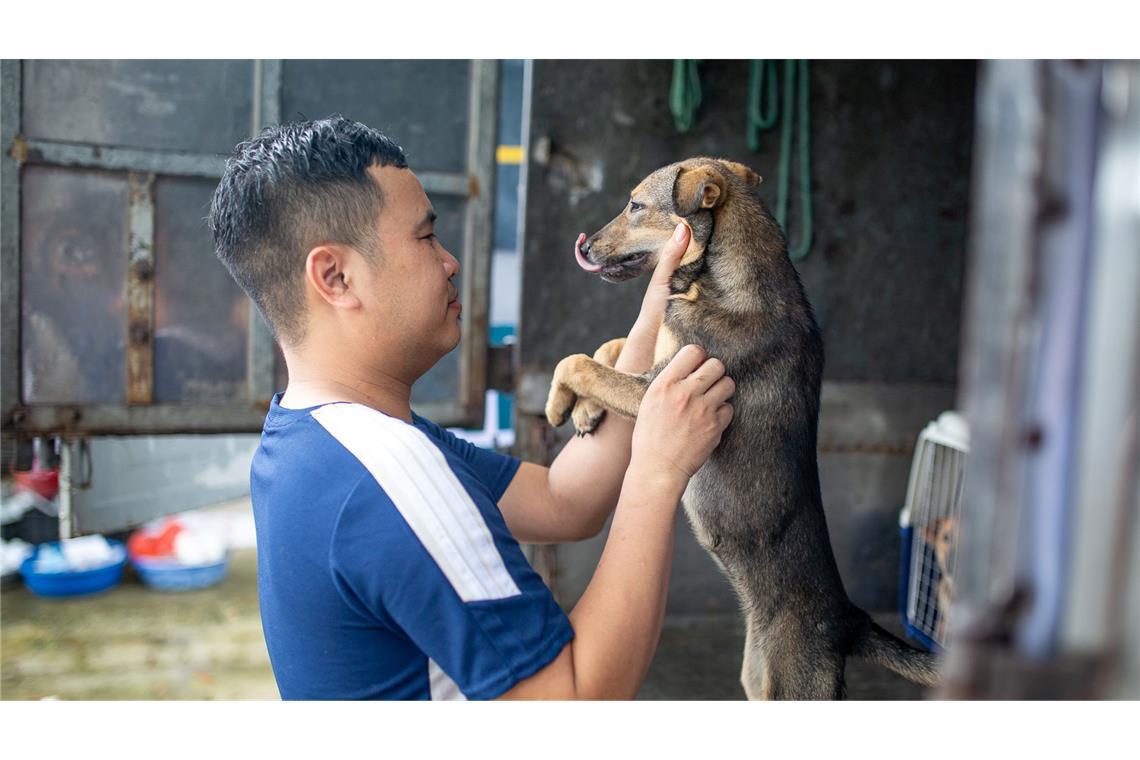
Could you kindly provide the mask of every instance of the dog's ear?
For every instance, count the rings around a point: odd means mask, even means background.
[[[721,159],[721,163],[731,172],[744,180],[746,184],[750,189],[755,187],[762,182],[762,177],[746,166],[740,163]]]
[[[692,168],[681,168],[674,183],[673,194],[674,206],[679,215],[688,216],[701,209],[712,209],[723,203],[726,187],[725,178],[715,169],[710,166],[699,166]]]

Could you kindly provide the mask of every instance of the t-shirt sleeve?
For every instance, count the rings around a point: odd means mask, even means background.
[[[437,440],[466,462],[487,487],[496,503],[506,490],[521,464],[518,458],[479,447],[457,436],[425,418],[417,417],[419,421],[433,433]]]
[[[418,503],[406,493],[393,498],[366,476],[344,505],[335,530],[330,560],[334,580],[347,602],[389,628],[406,636],[470,699],[494,699],[550,663],[574,636],[568,619],[505,527],[484,519],[479,509],[463,498],[425,500]]]

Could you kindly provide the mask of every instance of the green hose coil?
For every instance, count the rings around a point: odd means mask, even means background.
[[[809,68],[806,60],[784,62],[783,97],[780,112],[780,153],[778,166],[777,195],[775,217],[789,239],[789,255],[792,260],[800,260],[809,253],[813,237],[813,218],[811,196],[811,149]],[[749,149],[758,152],[760,132],[774,126],[777,116],[777,99],[776,89],[777,67],[775,61],[752,61],[747,116],[747,134]],[[798,160],[799,204],[801,215],[800,241],[792,247],[788,225],[789,190],[794,140]],[[764,88],[767,79],[767,110],[761,113],[760,104]]]

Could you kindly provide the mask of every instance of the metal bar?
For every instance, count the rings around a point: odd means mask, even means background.
[[[973,215],[960,367],[962,403],[971,427],[971,473],[966,482],[960,544],[963,553],[955,583],[963,605],[955,610],[968,616],[1011,597],[1015,583],[1014,550],[1022,495],[1025,429],[1019,415],[1023,401],[1027,341],[1032,335],[1036,221],[1039,211],[1039,185],[1044,135],[1041,66],[1038,62],[1002,61],[984,63],[980,70],[975,158]],[[958,613],[953,627],[964,617]]]
[[[1042,201],[1040,194],[1046,131],[1042,63],[1031,61],[993,61],[980,65],[975,137],[971,227],[960,362],[960,399],[971,428],[970,474],[965,481],[955,580],[956,595],[949,634],[952,641],[943,670],[945,680],[938,693],[941,698],[992,696],[985,682],[988,651],[1009,638],[1011,621],[1023,612],[1024,596],[1018,582],[1018,535],[1025,496],[1026,446],[1041,435],[1027,435],[1025,390],[1033,369],[1034,295],[1037,289],[1036,248]],[[1001,643],[1005,655],[1010,645]]]
[[[280,123],[282,106],[281,101],[283,69],[283,60],[262,60],[258,62],[260,70],[260,121],[255,130],[255,134],[265,127]]]
[[[1102,145],[1093,197],[1095,235],[1083,361],[1085,376],[1080,395],[1081,421],[1076,443],[1077,459],[1075,506],[1070,532],[1073,537],[1062,633],[1063,647],[1077,651],[1095,651],[1116,646],[1123,632],[1132,639],[1132,648],[1123,647],[1120,653],[1140,666],[1140,639],[1134,626],[1122,632],[1121,617],[1130,606],[1139,611],[1137,591],[1120,593],[1119,584],[1128,579],[1126,553],[1114,542],[1130,538],[1129,520],[1140,520],[1140,503],[1127,492],[1136,487],[1135,426],[1140,425],[1140,342],[1140,206],[1137,202],[1140,174],[1140,62],[1104,63]],[[1132,688],[1140,690],[1140,668],[1136,667]],[[1132,584],[1140,583],[1140,572],[1131,574]],[[1140,552],[1132,561],[1139,572]]]
[[[462,283],[464,312],[463,316],[460,367],[460,404],[472,411],[472,425],[482,420],[487,382],[487,367],[489,347],[489,285],[493,238],[492,222],[495,172],[494,156],[498,108],[499,62],[495,60],[473,60],[471,64],[468,126],[467,169],[472,178],[473,193],[467,200],[464,230],[464,263]]]
[[[481,197],[488,199],[488,205],[493,199],[493,193],[489,191],[493,185],[494,134],[484,138],[488,141],[487,152],[491,160],[490,166],[492,170],[486,179],[478,169],[477,164],[473,166],[470,148],[470,141],[474,136],[469,131],[469,141],[468,164],[469,175],[434,172],[417,172],[416,174],[426,193],[458,196],[470,199]],[[497,119],[493,102],[488,108],[492,122]],[[481,118],[488,118],[486,114],[480,114]],[[497,89],[497,72],[494,85]],[[483,160],[481,151],[479,160]],[[485,184],[489,180],[491,185]],[[476,94],[473,89],[472,96]],[[478,62],[473,62],[473,67]]]
[[[16,142],[21,126],[21,62],[17,60],[1,60],[0,65],[0,419],[7,426],[12,411],[20,402],[20,329],[21,325],[20,304],[20,161],[15,152]]]
[[[160,151],[35,140],[25,140],[18,138],[20,151],[24,152],[26,163],[42,164],[168,175],[204,177],[217,179],[222,176],[226,158],[217,155]]]
[[[74,486],[74,472],[77,461],[74,448],[75,443],[74,439],[66,438],[61,440],[59,484],[59,508],[58,515],[59,537],[63,541],[72,537],[72,525]]]
[[[128,312],[126,361],[127,365],[127,379],[126,400],[128,405],[150,405],[153,400],[154,372],[154,304],[155,282],[154,233],[154,174],[128,174],[129,192],[129,258],[126,287]]]
[[[275,390],[275,361],[274,340],[271,330],[254,302],[249,300],[249,331],[247,347],[247,385],[248,399],[267,406]],[[280,114],[281,86],[281,60],[265,61],[257,60],[254,67],[255,84],[254,111],[250,132],[255,136],[268,126],[278,123]]]
[[[1089,273],[1093,258],[1090,245],[1093,222],[1092,200],[1098,146],[1101,63],[1052,60],[1044,65],[1043,75],[1048,115],[1044,129],[1046,150],[1040,180],[1045,204],[1036,235],[1039,274],[1034,285],[1037,329],[1031,372],[1026,379],[1026,418],[1042,432],[1039,443],[1026,453],[1025,513],[1020,535],[1027,548],[1023,568],[1032,586],[1032,596],[1017,631],[1018,648],[1033,658],[1053,654],[1057,641],[1071,557],[1070,547],[1080,419],[1078,401],[1085,374],[1082,358],[1084,325],[1089,307]]]
[[[156,404],[148,406],[96,405],[40,405],[16,407],[13,411],[11,424],[4,427],[23,436],[42,435],[147,435],[225,433],[261,433],[267,408],[263,403],[238,402],[206,405]],[[415,411],[445,427],[470,424],[471,410],[456,403],[415,404]]]

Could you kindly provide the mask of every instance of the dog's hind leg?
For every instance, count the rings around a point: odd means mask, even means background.
[[[747,630],[741,681],[749,700],[835,700],[845,698],[844,666],[846,658],[828,651],[824,646],[813,646],[804,639],[800,631],[770,625],[762,631],[749,619]]]
[[[767,699],[766,695],[767,687],[764,676],[765,671],[762,652],[760,651],[758,638],[753,636],[753,626],[749,622],[746,626],[746,634],[741,673],[741,682],[748,700],[756,700]]]
[[[597,402],[588,398],[579,397],[574,406],[571,417],[578,436],[593,432],[601,422],[605,415],[605,409]],[[608,341],[598,348],[593,355],[593,359],[600,364],[610,367],[614,366],[626,342],[626,338],[622,337]]]

